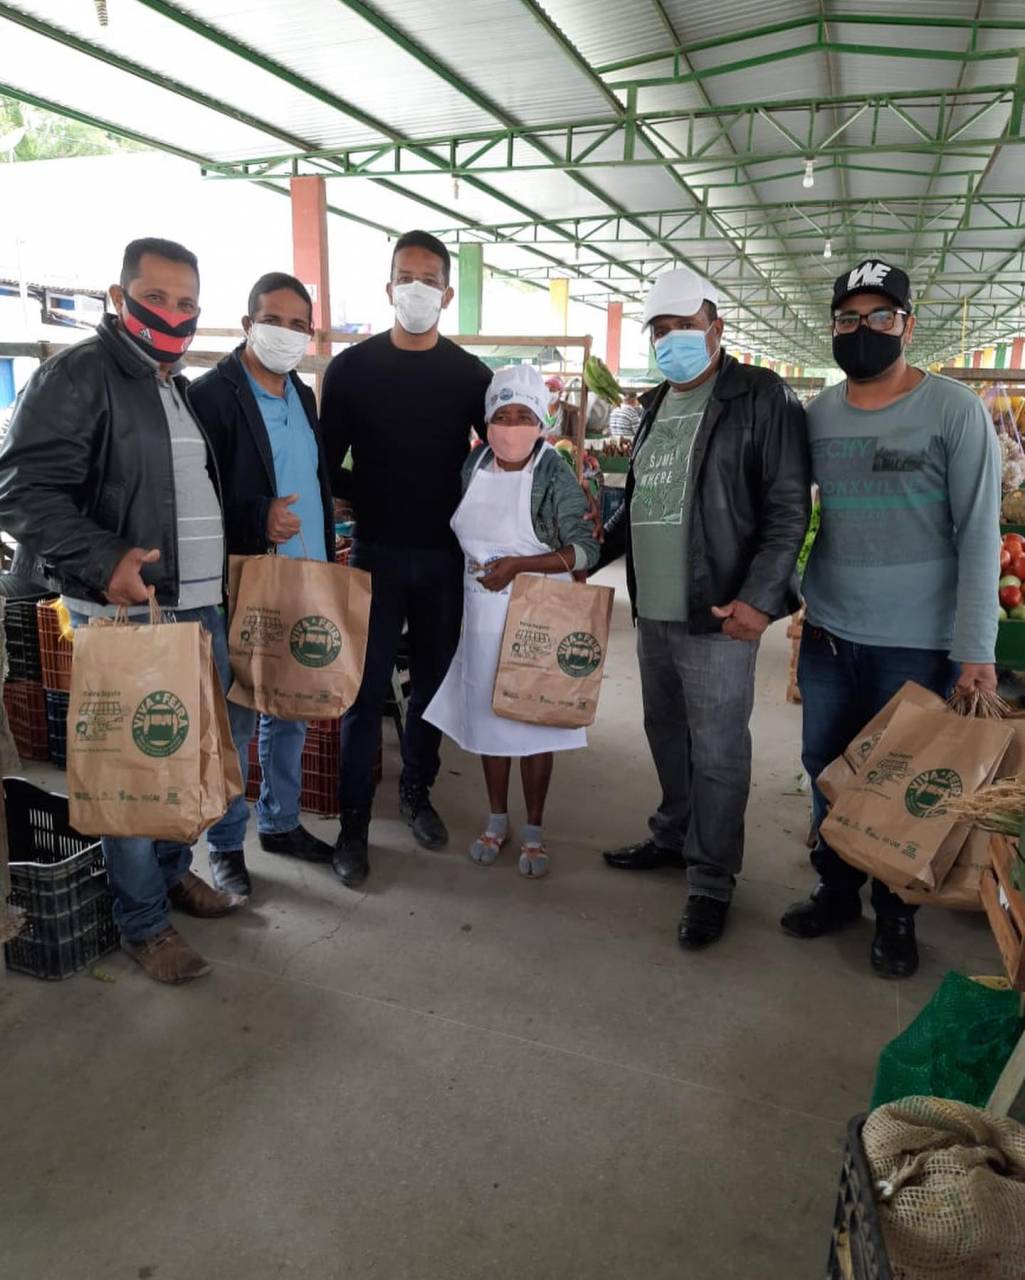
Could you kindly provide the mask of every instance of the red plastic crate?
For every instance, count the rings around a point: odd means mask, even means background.
[[[4,685],[4,703],[14,740],[22,760],[46,761],[49,757],[46,703],[42,683],[32,680],[11,680]]]
[[[329,817],[338,815],[338,788],[340,765],[340,733],[338,720],[320,720],[309,722],[301,763],[301,784],[300,807],[305,811],[321,816]],[[257,739],[254,735],[249,748],[249,772],[246,798],[253,802],[258,801],[262,775],[259,764]],[[380,782],[383,768],[382,753],[379,745],[374,777],[375,783]]]
[[[56,601],[40,601],[36,607],[36,619],[43,687],[49,691],[70,692],[73,649],[73,644],[62,635],[57,610],[53,607]]]

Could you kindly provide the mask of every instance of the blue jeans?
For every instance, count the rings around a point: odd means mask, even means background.
[[[812,781],[814,817],[817,825],[825,818],[829,805],[813,780],[825,767],[840,755],[867,722],[875,716],[905,682],[911,680],[946,698],[957,676],[957,666],[941,651],[865,645],[842,640],[822,629],[804,625],[798,665],[798,683],[802,700],[803,722],[802,762]],[[837,892],[858,893],[868,878],[865,873],[847,863],[820,838],[810,858],[824,885]],[[878,916],[911,915],[916,909],[906,904],[881,881],[872,880],[872,904]]]
[[[173,842],[126,837],[102,837],[102,843],[107,873],[112,892],[114,918],[124,938],[138,941],[158,933],[169,924],[168,890],[180,882],[191,868],[192,847]],[[176,622],[199,622],[211,635],[215,665],[224,690],[232,683],[223,610],[217,605],[197,609],[173,611]],[[224,817],[207,832],[210,848],[225,850],[243,848],[249,809],[243,795],[233,801]],[[89,621],[83,614],[71,613],[71,622],[75,628]]]
[[[254,733],[259,732],[259,757],[262,780],[256,811],[258,829],[261,834],[279,834],[294,830],[300,823],[301,761],[307,730],[306,722],[289,721],[258,713],[229,701],[228,706],[233,739],[239,755],[244,791],[248,781],[249,745]],[[241,848],[240,844],[227,843],[234,833],[222,833],[223,821],[208,833],[209,848],[216,853]]]

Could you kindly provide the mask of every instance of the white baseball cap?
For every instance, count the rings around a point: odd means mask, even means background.
[[[705,300],[718,306],[718,292],[713,285],[688,267],[683,267],[657,276],[644,302],[643,325],[645,329],[657,316],[691,316],[697,313]]]
[[[536,414],[540,424],[544,423],[550,398],[542,373],[534,365],[520,365],[501,368],[495,374],[486,392],[485,399],[486,421],[490,422],[497,409],[508,404],[524,405]]]

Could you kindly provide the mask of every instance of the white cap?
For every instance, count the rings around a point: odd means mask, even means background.
[[[683,267],[657,276],[645,300],[643,318],[643,327],[647,327],[657,316],[691,316],[697,313],[706,300],[718,306],[718,293],[714,286],[689,268]]]
[[[517,404],[526,406],[537,416],[540,424],[544,424],[550,398],[542,373],[533,365],[506,366],[496,371],[485,395],[485,418],[488,423],[497,409],[508,404]]]

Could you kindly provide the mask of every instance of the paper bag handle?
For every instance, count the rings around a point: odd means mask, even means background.
[[[309,559],[308,549],[303,536],[301,527],[294,536],[298,536],[299,537],[303,553],[303,559]],[[275,544],[268,554],[273,555],[278,555],[278,544]]]
[[[149,620],[151,625],[157,625],[166,621],[163,611],[156,601],[154,587],[149,587],[148,594]],[[114,618],[114,625],[125,625],[129,624],[128,605],[118,605]]]

